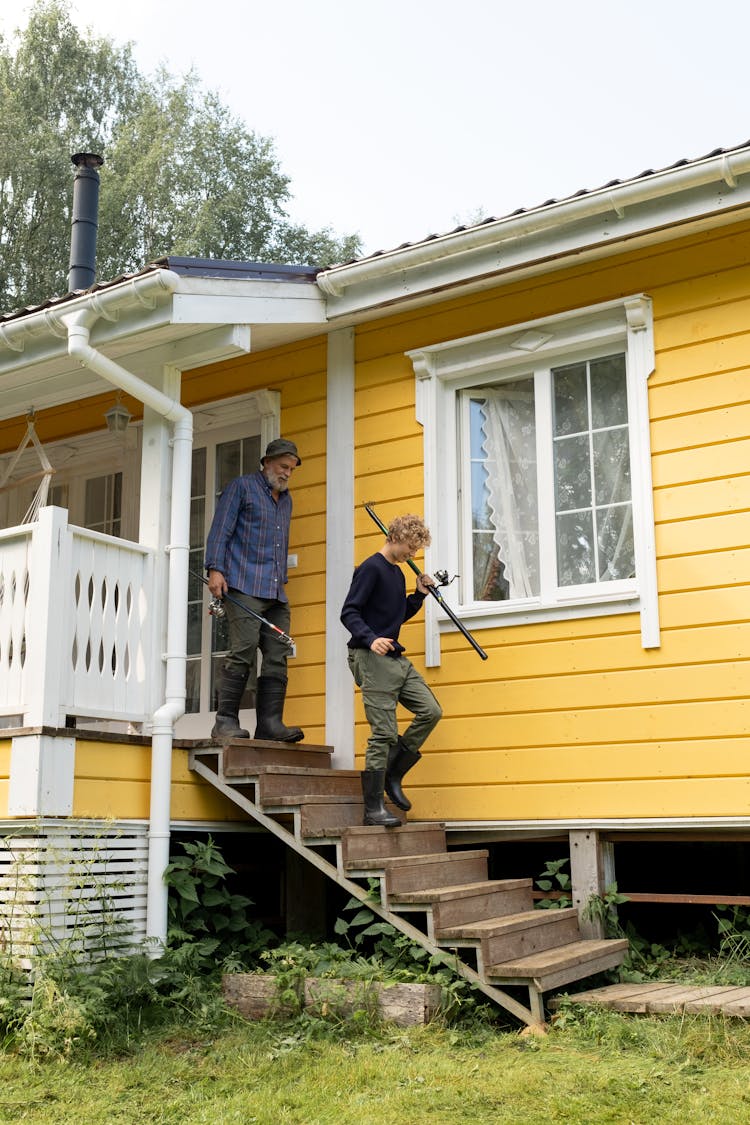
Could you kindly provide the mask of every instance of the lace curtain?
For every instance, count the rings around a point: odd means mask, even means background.
[[[539,594],[539,548],[537,496],[535,404],[532,380],[522,380],[487,390],[483,410],[483,425],[486,479],[490,512],[493,525],[493,538],[504,566],[511,599],[528,598]]]

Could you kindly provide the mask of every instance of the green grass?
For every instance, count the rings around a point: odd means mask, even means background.
[[[486,1027],[448,1028],[438,1025],[405,1031],[362,1027],[334,1027],[302,1018],[289,1024],[235,1022],[229,1028],[203,1036],[195,1023],[150,1037],[132,1056],[33,1065],[9,1054],[0,1055],[0,1123],[111,1125],[416,1125],[457,1125],[464,1122],[597,1125],[714,1123],[732,1125],[750,1121],[750,1026],[716,1017],[648,1018],[569,1008],[543,1039]]]

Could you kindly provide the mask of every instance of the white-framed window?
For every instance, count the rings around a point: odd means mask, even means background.
[[[409,352],[417,378],[417,415],[425,430],[425,513],[434,537],[428,563],[460,576],[443,595],[470,629],[565,617],[639,611],[644,648],[659,645],[647,392],[647,382],[654,366],[651,302],[642,295]],[[439,661],[436,628],[428,636],[428,662]],[[444,624],[432,611],[433,626]]]

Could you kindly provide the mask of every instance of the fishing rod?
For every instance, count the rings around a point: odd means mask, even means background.
[[[436,571],[435,575],[438,580],[437,584],[427,586],[428,591],[436,600],[450,619],[469,642],[480,657],[484,660],[488,659],[488,654],[484,651],[459,619],[440,593],[437,587],[450,584],[446,571]],[[388,530],[376,514],[371,503],[365,503],[364,507],[368,514],[388,538]],[[422,577],[422,572],[412,559],[407,559],[406,562],[418,577]]]
[[[266,618],[227,593],[220,597],[212,597],[209,603],[209,614],[218,618],[224,617],[226,611],[222,603],[225,600],[230,602],[254,618],[277,634],[281,640],[287,644],[294,652],[296,648],[295,643],[291,637]],[[189,573],[208,587],[208,579],[196,572],[190,570]]]

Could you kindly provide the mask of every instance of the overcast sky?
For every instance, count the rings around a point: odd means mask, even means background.
[[[75,0],[72,13],[78,25],[121,42],[132,41],[139,68],[150,74],[162,61],[174,75],[195,67],[201,79],[256,133],[274,138],[281,168],[291,179],[290,217],[312,229],[329,226],[338,234],[360,232],[366,252],[390,248],[489,214],[496,216],[606,183],[750,139],[750,2],[727,0],[714,6],[692,0],[567,0],[212,0]],[[30,4],[24,0],[1,0],[0,29],[6,35],[25,23]]]

